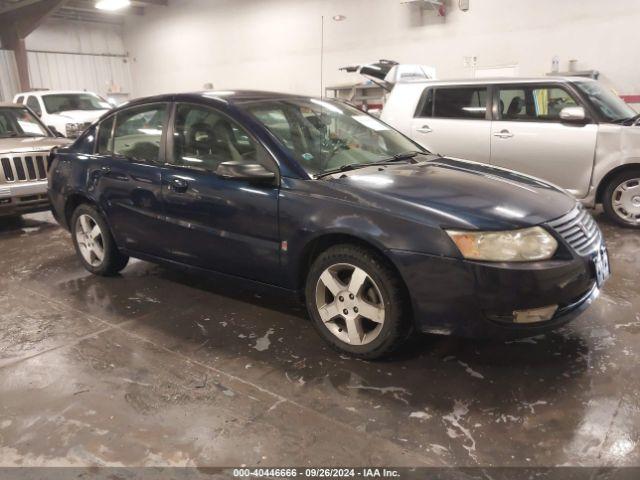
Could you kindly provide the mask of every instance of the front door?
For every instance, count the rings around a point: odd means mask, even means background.
[[[97,162],[89,170],[89,188],[95,190],[95,195],[106,214],[110,226],[118,244],[130,250],[157,256],[162,250],[160,231],[162,226],[161,171],[160,163],[164,153],[162,147],[163,132],[166,127],[167,109],[168,105],[160,103],[123,110],[99,123],[96,151]]]
[[[500,86],[496,95],[495,117],[491,130],[491,164],[511,169],[547,180],[567,190],[580,199],[585,197],[589,189],[596,147],[597,125],[589,122],[579,123],[562,123],[559,115],[562,108],[580,106],[579,100],[564,87],[560,85],[522,85]]]
[[[487,114],[490,100],[487,87],[480,85],[444,87],[428,87],[423,93],[416,112],[411,124],[411,137],[431,152],[437,154],[487,163],[490,159],[490,133],[491,123]]]
[[[166,252],[170,258],[199,267],[269,283],[278,283],[280,264],[280,243],[278,225],[278,181],[268,184],[222,178],[215,173],[219,163],[230,161],[244,161],[250,163],[260,163],[277,174],[277,166],[266,150],[241,127],[227,115],[211,107],[192,104],[176,104],[172,132],[168,143],[169,163],[162,171],[162,192],[167,222],[165,232],[170,242],[170,251]]]

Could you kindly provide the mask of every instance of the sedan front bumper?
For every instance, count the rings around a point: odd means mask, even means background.
[[[592,257],[575,257],[569,260],[554,260],[526,263],[487,263],[394,250],[389,253],[398,268],[408,288],[416,327],[423,332],[460,335],[469,337],[526,336],[554,329],[570,321],[590,305],[600,292],[596,282]],[[514,312],[523,310],[538,309],[555,305],[557,309],[550,319],[525,323],[516,323]]]

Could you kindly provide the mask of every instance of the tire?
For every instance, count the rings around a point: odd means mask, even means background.
[[[396,272],[390,267],[385,259],[372,250],[357,245],[341,244],[330,248],[319,255],[312,265],[306,278],[305,295],[307,308],[314,325],[322,337],[336,350],[361,359],[376,359],[390,354],[406,340],[412,329],[412,324],[407,317],[408,301],[404,286]]]
[[[114,276],[127,266],[129,257],[120,253],[117,247],[106,222],[98,210],[90,204],[82,204],[74,210],[71,221],[71,231],[73,243],[78,257],[85,268],[91,273],[102,276]]]
[[[602,201],[603,207],[606,214],[611,220],[622,226],[630,228],[640,228],[640,169],[630,169],[622,172],[614,176],[608,183],[604,191]]]

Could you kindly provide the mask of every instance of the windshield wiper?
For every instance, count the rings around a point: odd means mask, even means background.
[[[410,151],[396,154],[388,158],[375,162],[376,163],[387,163],[397,161],[405,161],[414,159],[417,155],[427,155],[427,153],[420,151]]]
[[[366,163],[353,163],[342,165],[341,167],[325,171],[321,173],[316,175],[317,179],[321,178],[338,173],[340,173],[366,167],[378,165],[380,164],[377,162],[368,162]]]
[[[419,151],[411,151],[393,155],[393,156],[372,162],[360,163],[349,163],[335,169],[328,170],[316,175],[316,178],[320,178],[338,173],[355,170],[355,169],[373,166],[377,166],[393,164],[395,162],[412,160],[418,155],[427,155],[427,153]]]
[[[328,170],[316,175],[316,178],[320,178],[338,173],[340,173],[366,167],[374,166],[389,165],[401,161],[407,161],[411,160],[420,154],[425,154],[422,152],[416,151],[414,152],[407,152],[391,156],[391,157],[372,162],[360,163],[350,163],[335,169]]]
[[[631,124],[640,119],[640,114],[631,117],[623,118],[621,118],[612,120],[612,123],[627,125],[625,124]]]

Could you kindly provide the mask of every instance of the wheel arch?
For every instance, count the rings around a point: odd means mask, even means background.
[[[85,193],[77,191],[67,194],[66,196],[64,206],[64,220],[70,232],[72,229],[71,220],[74,212],[80,205],[87,204],[95,207],[102,216],[104,221],[107,225],[112,236],[115,238],[112,225],[108,217],[103,210],[98,202]]]
[[[75,210],[82,204],[89,204],[97,207],[97,203],[93,200],[84,194],[79,192],[73,192],[66,196],[64,207],[64,219],[67,226],[70,231],[72,227],[71,219]]]
[[[297,272],[296,285],[299,291],[304,295],[304,286],[307,275],[314,261],[322,253],[333,246],[341,244],[350,244],[360,246],[370,250],[377,254],[397,276],[402,286],[407,302],[407,308],[411,309],[409,290],[404,278],[399,269],[392,259],[386,252],[384,248],[376,242],[361,237],[349,232],[334,232],[330,233],[325,233],[314,238],[307,243],[302,250],[297,263]]]
[[[611,170],[601,179],[599,183],[596,191],[596,195],[595,199],[596,203],[602,203],[602,198],[607,187],[610,181],[616,176],[626,171],[632,170],[636,170],[640,171],[640,162],[636,163],[628,163],[620,165],[615,168]]]

